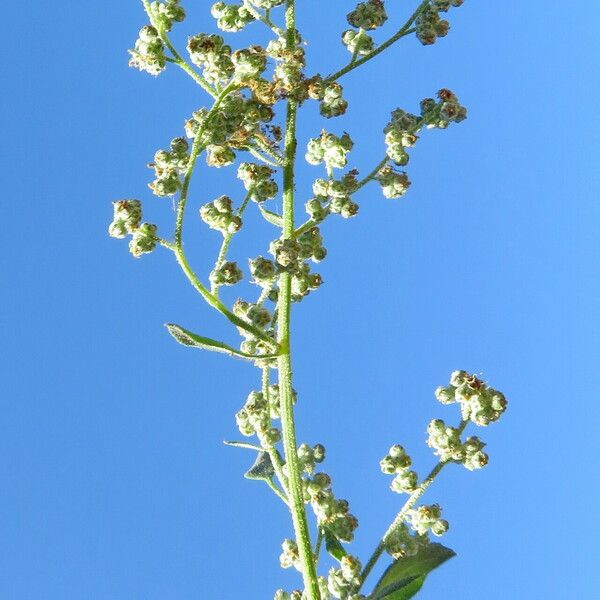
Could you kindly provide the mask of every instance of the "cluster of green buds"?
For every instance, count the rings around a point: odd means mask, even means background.
[[[325,458],[325,447],[321,444],[317,444],[312,447],[305,443],[298,446],[297,454],[300,466],[302,471],[310,475],[314,473],[316,464],[319,464],[323,462]]]
[[[479,426],[486,426],[493,422],[497,421],[507,408],[507,402],[505,396],[500,392],[490,387],[484,382],[475,376],[463,371],[456,371],[451,374],[449,386],[436,388],[436,396],[439,401],[444,404],[458,403],[461,409],[462,419],[465,421],[469,420]]]
[[[359,207],[357,203],[352,200],[351,195],[358,189],[357,170],[351,170],[338,180],[332,178],[327,180],[320,178],[314,181],[312,188],[314,196],[305,205],[306,211],[313,220],[318,222],[323,220],[329,214],[338,214],[344,218],[349,218],[354,216],[358,213]]]
[[[259,203],[275,197],[278,191],[278,186],[271,176],[276,172],[268,166],[254,163],[245,162],[240,164],[237,174],[252,200]]]
[[[180,176],[186,171],[189,160],[189,146],[187,141],[183,137],[179,137],[172,140],[170,146],[170,151],[164,150],[160,150],[155,153],[153,162],[147,166],[154,169],[156,179],[148,185],[155,195],[163,197],[175,195],[181,187],[181,181]]]
[[[235,414],[236,422],[241,434],[248,437],[254,435],[256,435],[263,446],[268,447],[272,446],[280,440],[281,436],[279,429],[272,427],[271,416],[268,402],[263,393],[256,391],[252,391],[248,396],[244,406]]]
[[[396,170],[392,165],[386,164],[378,172],[376,178],[380,185],[384,196],[389,199],[398,198],[404,195],[408,190],[410,183],[406,172]]]
[[[282,544],[282,552],[279,558],[281,567],[285,569],[293,567],[301,572],[302,566],[300,559],[298,545],[294,540],[289,539],[285,539]]]
[[[390,448],[389,452],[380,462],[381,471],[385,474],[396,475],[390,486],[393,491],[399,493],[412,493],[417,487],[417,473],[409,468],[412,466],[412,460],[403,447],[399,445],[395,445]]]
[[[251,12],[242,4],[227,4],[224,2],[216,2],[211,9],[212,16],[216,19],[218,28],[227,32],[237,32],[241,30],[248,24],[254,21],[255,19]]]
[[[189,38],[187,45],[187,49],[193,64],[203,69],[203,76],[210,84],[218,84],[228,81],[234,73],[234,66],[231,57],[231,47],[225,43],[222,37],[216,34],[210,34],[200,33]]]
[[[251,303],[238,299],[233,306],[233,312],[235,315],[274,339],[274,333],[272,328],[273,316],[269,311],[260,304],[256,303]],[[263,340],[244,328],[238,327],[238,330],[244,339],[239,347],[243,352],[258,356],[272,354],[272,348]],[[257,365],[268,364],[268,359],[257,360]]]
[[[283,95],[292,93],[299,94],[298,100],[305,98],[306,90],[298,84],[303,80],[302,72],[306,64],[305,57],[305,50],[299,45],[303,42],[298,31],[295,31],[294,47],[290,49],[285,38],[281,37],[275,40],[271,40],[266,47],[266,52],[276,63],[274,71],[274,84],[279,93]]]
[[[428,445],[434,449],[437,456],[439,456],[441,461],[451,461],[463,464],[467,469],[472,470],[480,469],[488,463],[489,457],[483,450],[485,443],[475,436],[470,437],[463,443],[460,437],[460,429],[446,425],[443,420],[437,419],[430,422],[428,429]]]
[[[162,72],[166,67],[166,57],[164,52],[165,48],[162,40],[157,29],[151,25],[145,25],[140,31],[133,50],[129,50],[131,57],[129,61],[129,66],[156,76]]]
[[[331,118],[345,114],[349,103],[343,98],[343,88],[339,83],[335,82],[324,83],[321,77],[317,75],[305,83],[308,97],[320,101],[320,114],[327,118]]]
[[[265,49],[258,45],[252,45],[247,48],[236,50],[231,57],[234,67],[235,77],[237,81],[244,82],[258,78],[265,70],[267,66],[267,57]]]
[[[360,572],[361,574],[361,564],[357,557],[350,555],[346,555],[341,558],[340,563],[340,568],[331,568],[328,575],[328,590],[334,598],[342,600],[348,600],[357,598],[356,594],[360,587],[361,583]]]
[[[242,226],[242,219],[237,215],[233,209],[233,202],[228,196],[223,195],[215,200],[202,206],[200,210],[200,215],[202,219],[210,228],[221,232],[223,235],[232,234],[240,230]]]
[[[236,156],[233,149],[245,149],[255,134],[259,132],[261,125],[272,120],[274,114],[272,108],[251,97],[247,99],[241,91],[229,95],[225,98],[216,112],[209,118],[209,111],[203,108],[193,113],[192,118],[186,121],[185,128],[188,137],[192,138],[201,135],[200,143],[207,149],[207,164],[211,166],[220,167],[232,164]]]
[[[303,234],[297,239],[276,239],[270,245],[269,251],[275,257],[275,265],[278,273],[288,272],[292,275],[291,290],[291,297],[294,302],[300,301],[313,290],[317,289],[322,283],[322,277],[317,273],[311,272],[310,267],[306,259],[310,259],[314,262],[318,262],[325,257],[326,251],[322,244],[322,238],[317,228],[312,228]],[[273,290],[271,297],[272,301],[277,298],[277,290]]]
[[[438,37],[442,37],[446,36],[449,30],[450,26],[448,21],[440,17],[440,12],[446,12],[452,7],[458,7],[463,4],[463,0],[431,0],[430,4],[425,6],[418,16],[415,22],[415,26],[416,36],[423,45],[430,45],[435,43]]]
[[[181,22],[185,19],[186,15],[184,8],[180,5],[179,0],[166,0],[161,2],[157,1],[153,1],[149,3],[149,15],[154,25],[162,32],[169,32],[172,28],[174,22]]]
[[[448,522],[441,518],[441,509],[439,505],[436,504],[432,505],[422,505],[414,509],[407,510],[406,517],[412,529],[419,535],[424,535],[429,531],[436,536],[440,536],[447,532],[449,528]]]
[[[342,34],[342,42],[353,56],[360,55],[365,55],[371,52],[375,47],[373,39],[366,31],[375,29],[383,25],[388,19],[383,0],[368,0],[358,4],[354,10],[350,12],[347,16],[348,23],[357,29],[351,29],[345,30]]]
[[[358,4],[354,10],[347,15],[347,19],[349,24],[356,28],[361,28],[367,30],[372,30],[382,26],[388,19],[383,0],[368,0]]]
[[[156,246],[158,239],[156,225],[148,223],[142,223],[142,209],[140,200],[121,200],[113,203],[114,213],[113,220],[109,226],[108,232],[111,237],[122,239],[131,234],[131,239],[129,245],[129,249],[132,255],[137,258],[144,254],[151,252]]]
[[[350,136],[346,133],[339,137],[323,130],[320,136],[309,140],[305,157],[308,163],[312,165],[317,165],[324,163],[328,172],[335,168],[340,169],[345,167],[347,163],[347,156],[353,146]]]
[[[344,499],[336,499],[333,493],[331,485],[331,478],[325,473],[319,472],[304,480],[305,492],[305,500],[310,502],[317,519],[318,524],[327,528],[337,539],[347,542],[352,541],[358,522],[357,518],[349,512],[349,503]]]
[[[419,551],[430,543],[427,534],[411,533],[408,527],[405,523],[401,523],[398,527],[394,528],[384,539],[384,546],[386,551],[395,559],[412,556],[416,555]]]

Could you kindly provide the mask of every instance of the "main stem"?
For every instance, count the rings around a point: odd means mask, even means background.
[[[277,335],[281,353],[278,358],[280,405],[284,451],[288,474],[288,497],[293,526],[300,557],[305,590],[308,600],[320,600],[317,576],[305,509],[300,466],[298,459],[293,407],[292,373],[290,346],[291,294],[291,274],[284,271],[279,278],[278,324]],[[296,133],[297,101],[291,97],[287,101],[285,144],[285,164],[283,176],[283,222],[282,239],[292,239],[294,231],[294,172],[296,149]],[[295,0],[286,0],[286,44],[289,49],[293,49],[295,42]]]

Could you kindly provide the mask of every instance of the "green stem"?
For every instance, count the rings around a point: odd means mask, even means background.
[[[298,545],[305,591],[308,600],[320,600],[316,568],[312,552],[312,547],[305,508],[300,466],[298,458],[293,406],[292,371],[290,347],[291,295],[291,273],[283,272],[279,278],[278,321],[277,336],[281,351],[277,361],[279,376],[280,407],[285,458],[288,474],[288,495],[290,503],[290,509],[296,540]],[[283,224],[282,239],[292,239],[294,231],[294,171],[297,142],[296,135],[297,101],[291,97],[287,101],[286,128],[284,149],[286,161],[283,176]],[[286,46],[291,51],[295,44],[295,0],[286,0]]]
[[[408,511],[413,508],[416,503],[423,495],[442,470],[450,461],[440,461],[432,470],[418,487],[411,494],[383,536],[363,570],[360,577],[362,586],[378,560],[385,550],[385,544],[387,540],[403,522]],[[469,421],[463,419],[458,428],[459,436],[464,431]]]
[[[368,175],[359,182],[355,190],[356,191],[360,189],[375,178],[381,169],[390,159],[386,155]]]
[[[361,58],[350,63],[327,78],[324,83],[329,83],[334,81],[370,60],[385,50],[401,38],[412,33],[411,26],[418,17],[421,12],[430,4],[430,0],[424,0],[398,32],[371,52]]]
[[[280,484],[283,489],[288,507],[289,505],[288,480],[283,471],[284,463],[280,455],[275,446],[271,445],[263,448],[269,455],[277,477]],[[270,394],[269,388],[270,384],[270,367],[264,366],[262,369],[262,389],[263,395],[269,406],[270,406],[269,398]]]
[[[227,232],[224,236],[219,253],[214,266],[213,270],[216,271],[225,263],[227,254],[233,235],[233,233]],[[242,216],[248,204],[251,197],[251,191],[248,191],[240,207],[236,213],[238,217]],[[211,286],[211,294],[218,298],[220,285],[213,283]]]
[[[268,10],[264,15],[259,11],[252,6],[247,0],[243,0],[244,6],[253,17],[265,25],[279,37],[283,37],[285,34],[285,32],[271,21]]]
[[[203,148],[202,143],[202,138],[205,130],[214,117],[220,105],[227,95],[238,87],[234,84],[229,84],[221,93],[210,110],[202,126],[196,134],[185,174],[177,210],[173,249],[178,262],[190,282],[208,304],[223,314],[233,324],[251,333],[262,340],[268,343],[271,348],[277,348],[275,343],[264,331],[245,321],[233,313],[203,285],[192,269],[188,261],[183,248],[183,227],[186,207],[191,179],[197,159]]]

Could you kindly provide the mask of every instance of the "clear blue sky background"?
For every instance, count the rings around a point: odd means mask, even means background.
[[[449,467],[426,498],[441,503],[452,527],[445,540],[459,555],[431,577],[421,599],[597,598],[599,285],[599,35],[590,2],[469,2],[451,13],[452,33],[435,46],[424,48],[412,37],[343,80],[352,107],[345,118],[326,124],[334,131],[350,130],[356,142],[352,163],[366,172],[383,153],[382,128],[394,107],[416,110],[420,99],[449,86],[469,108],[469,120],[446,131],[427,132],[411,155],[411,192],[399,201],[386,201],[375,186],[360,191],[360,216],[348,222],[333,218],[323,226],[329,257],[320,267],[326,285],[297,308],[294,325],[299,438],[326,444],[336,492],[349,500],[361,523],[354,550],[367,556],[400,504],[377,465],[391,443],[401,442],[409,449],[421,474],[434,463],[424,439],[430,418],[456,419],[456,409],[436,404],[432,392],[456,367],[480,372],[512,401],[504,422],[479,432],[489,445],[490,467],[477,473]],[[278,586],[293,587],[298,578],[278,567],[279,544],[291,531],[285,512],[265,486],[241,478],[252,456],[220,443],[237,435],[233,415],[257,383],[257,373],[244,363],[179,347],[161,325],[171,320],[203,333],[236,340],[182,278],[166,250],[134,261],[123,243],[106,237],[112,200],[131,196],[145,200],[147,218],[167,228],[173,219],[169,201],[153,197],[145,187],[151,175],[144,164],[182,130],[183,119],[207,99],[174,67],[157,80],[127,68],[127,51],[145,20],[138,1],[48,3],[35,0],[3,7],[3,58],[2,164],[4,173],[1,331],[0,492],[0,597],[8,600],[269,599]],[[327,73],[347,60],[338,38],[352,1],[298,0],[299,23],[306,33],[311,70]],[[187,232],[189,250],[200,272],[207,273],[219,239],[194,216],[197,207],[223,191],[240,194],[231,171],[200,168],[195,180]],[[232,249],[238,259],[263,252],[274,230],[253,216]],[[189,21],[177,28],[176,40],[213,27],[206,2],[188,0]],[[302,143],[323,126],[313,105],[302,110]],[[388,2],[391,32],[417,2]],[[298,193],[303,201],[319,168],[301,167]],[[231,42],[248,43],[245,33]]]

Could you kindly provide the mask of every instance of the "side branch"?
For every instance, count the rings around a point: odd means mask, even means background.
[[[418,7],[408,20],[397,33],[368,54],[357,60],[352,61],[343,68],[334,73],[325,79],[325,83],[330,83],[335,81],[344,75],[365,63],[381,53],[401,38],[413,32],[411,27],[420,14],[429,4],[431,0],[424,0]]]

